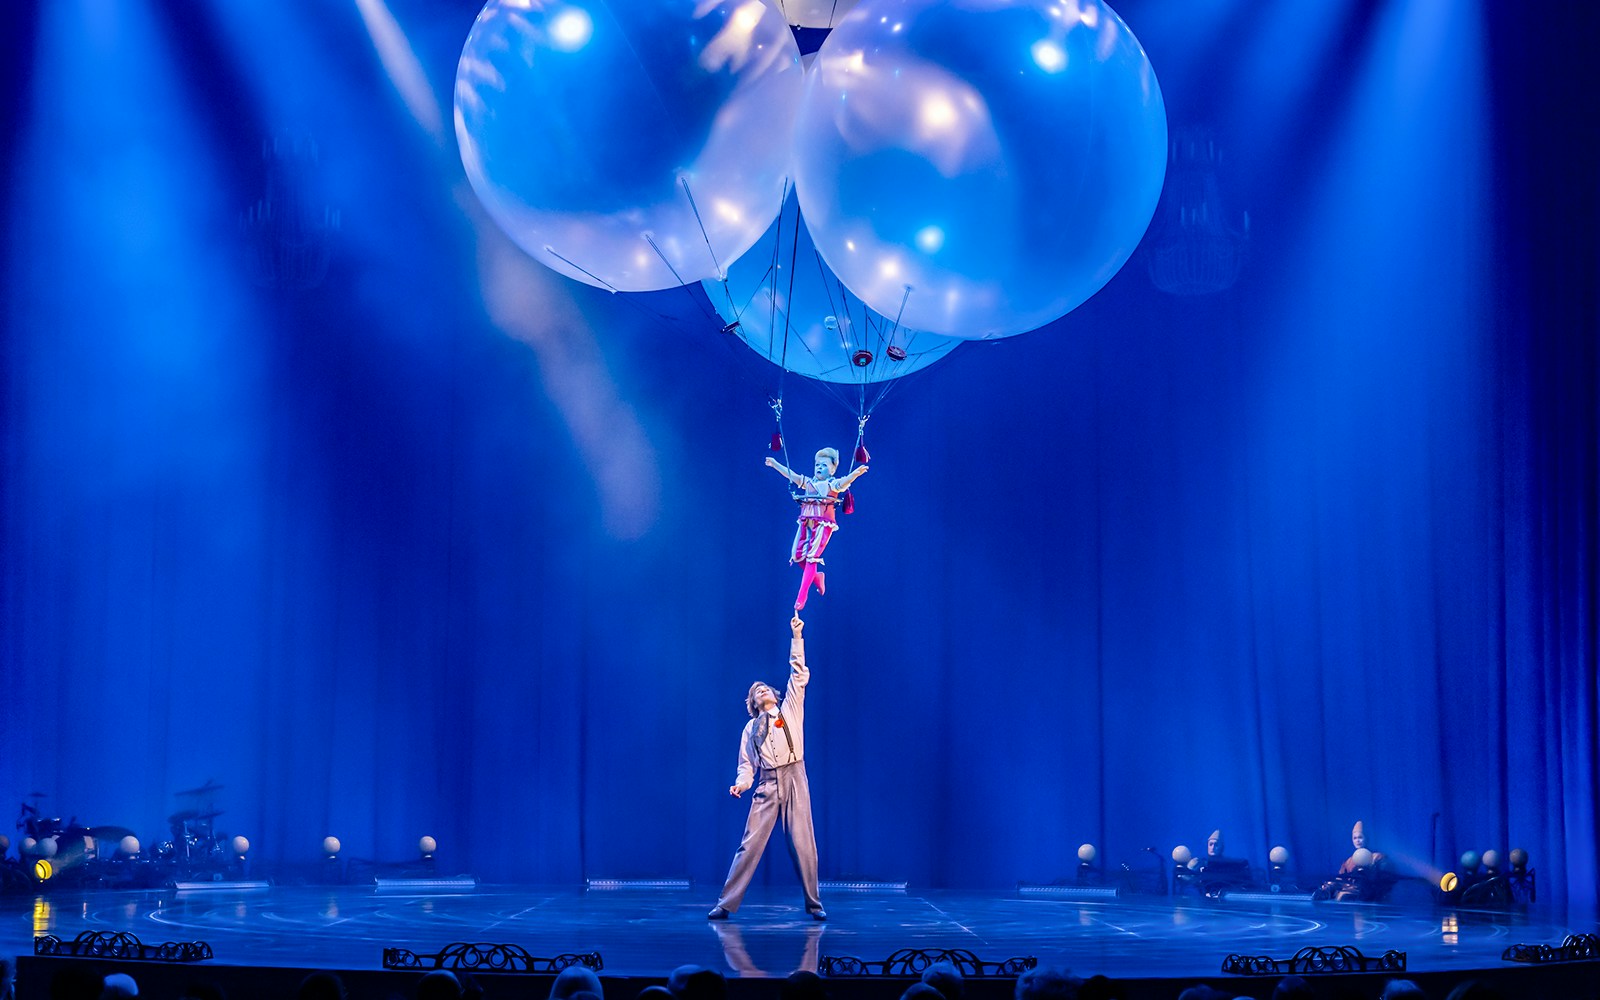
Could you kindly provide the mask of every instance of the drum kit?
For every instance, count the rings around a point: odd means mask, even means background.
[[[224,786],[208,779],[203,785],[175,793],[183,807],[166,818],[172,837],[155,845],[153,860],[185,865],[197,865],[225,862],[228,856],[227,836],[216,831],[214,821],[224,813],[215,807],[216,795]],[[137,838],[131,828],[115,825],[82,825],[75,816],[67,820],[47,815],[41,805],[46,793],[28,793],[20,806],[16,828],[37,847],[24,849],[43,854],[81,855],[87,861],[115,859],[126,837]]]
[[[215,808],[215,794],[224,787],[209,779],[201,786],[176,793],[177,798],[185,800],[186,807],[170,815],[167,821],[173,838],[158,845],[157,856],[189,863],[224,861],[227,856],[226,836],[216,832],[213,821],[224,812]]]

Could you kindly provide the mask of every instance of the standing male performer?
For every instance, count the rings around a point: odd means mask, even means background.
[[[742,840],[717,905],[707,914],[710,920],[725,920],[738,909],[776,822],[782,819],[791,856],[804,889],[807,910],[816,921],[827,920],[818,893],[817,857],[803,748],[804,692],[809,679],[802,635],[803,623],[797,613],[791,620],[790,676],[781,708],[775,691],[759,680],[749,688],[746,705],[751,718],[741,736],[737,774],[729,793],[736,798],[756,784]]]

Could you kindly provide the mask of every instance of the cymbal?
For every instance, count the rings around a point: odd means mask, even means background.
[[[176,796],[198,796],[213,793],[224,788],[225,786],[215,783],[212,779],[208,779],[206,783],[196,788],[177,792]]]

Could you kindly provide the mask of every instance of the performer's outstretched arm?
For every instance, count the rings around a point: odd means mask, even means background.
[[[783,465],[773,458],[769,456],[765,460],[766,465],[776,470],[794,485],[798,487],[804,487],[804,477],[794,472]]]
[[[848,489],[855,480],[868,471],[868,466],[862,465],[857,468],[845,477],[836,481],[836,488],[841,491]]]
[[[797,614],[791,618],[791,649],[789,661],[791,670],[786,699],[791,702],[798,708],[803,703],[804,689],[809,680],[809,668],[806,661],[804,642],[802,632],[804,624]]]

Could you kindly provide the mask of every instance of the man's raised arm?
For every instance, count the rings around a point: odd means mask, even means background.
[[[796,613],[791,620],[791,650],[789,659],[791,671],[789,685],[791,689],[803,689],[809,680],[809,669],[806,662],[803,635],[803,622]]]

